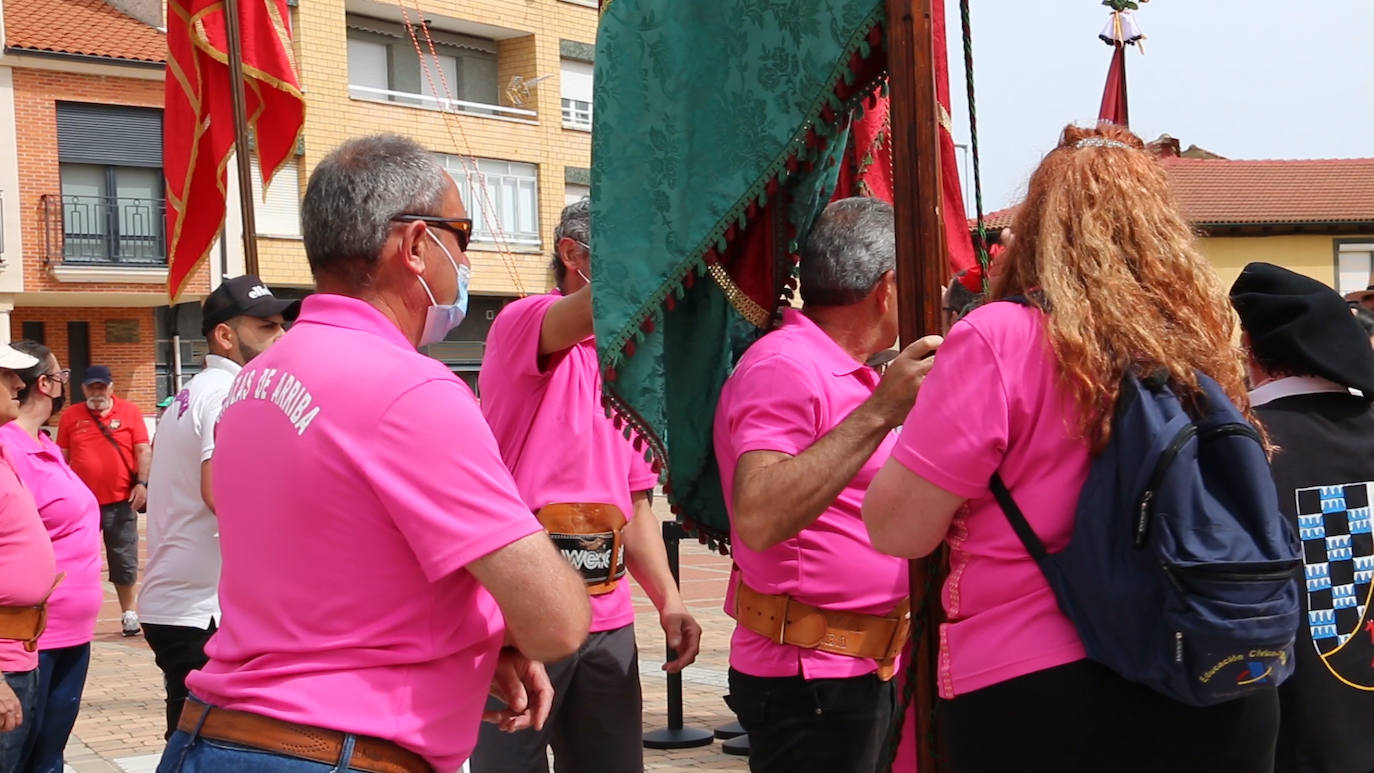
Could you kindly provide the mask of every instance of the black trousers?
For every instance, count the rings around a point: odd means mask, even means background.
[[[874,773],[880,767],[880,757],[895,707],[896,694],[893,681],[882,682],[873,674],[858,677],[808,680],[801,677],[755,677],[730,669],[727,702],[750,737],[749,768],[756,773],[790,773],[812,771],[831,773]]]
[[[555,773],[642,773],[644,768],[641,732],[642,701],[634,626],[628,625],[618,629],[592,633],[576,654],[545,666],[555,691],[551,712],[543,730],[526,729],[515,733],[501,733],[493,723],[482,723],[470,762],[472,773],[547,773],[547,749],[552,746]],[[499,699],[489,698],[487,708],[496,710],[505,706]]]
[[[1271,773],[1279,718],[1277,691],[1272,688],[1245,698],[1202,709],[1178,703],[1142,685],[1130,682],[1103,666],[1084,660],[1022,676],[939,703],[939,720],[950,768],[957,773],[981,773],[985,771],[1126,772]]]
[[[188,692],[185,681],[189,673],[204,666],[208,659],[204,651],[205,644],[216,629],[213,620],[207,629],[184,626],[161,625],[142,623],[144,637],[155,655],[155,662],[163,673],[166,696],[166,728],[165,738],[169,739],[175,730]]]

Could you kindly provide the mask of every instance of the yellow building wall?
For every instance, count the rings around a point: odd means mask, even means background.
[[[345,0],[311,0],[299,4],[295,29],[299,74],[306,96],[302,190],[310,172],[323,156],[347,138],[389,131],[410,136],[433,152],[532,163],[538,167],[539,224],[543,242],[541,248],[504,254],[476,249],[468,251],[473,268],[472,291],[478,294],[508,295],[543,292],[552,284],[548,269],[552,233],[564,203],[565,167],[590,167],[590,133],[562,128],[560,92],[560,39],[594,44],[597,9],[558,0],[469,0],[461,4],[424,0],[404,4],[412,19],[450,17],[515,30],[516,36],[498,42],[499,92],[503,95],[513,73],[528,78],[543,75],[553,76],[537,85],[521,107],[539,113],[535,126],[489,117],[450,114],[401,105],[351,99],[348,94],[346,8]],[[267,282],[294,285],[311,283],[309,271],[299,242],[259,240],[265,247],[260,271]]]
[[[1294,235],[1247,237],[1231,236],[1206,237],[1200,240],[1203,252],[1211,260],[1225,288],[1229,289],[1246,264],[1257,261],[1272,263],[1313,278],[1332,286],[1336,286],[1336,270],[1335,245],[1337,238],[1345,241],[1367,237],[1374,241],[1374,235],[1343,234],[1339,237],[1327,235]]]
[[[258,237],[259,272],[260,278],[272,285],[285,286],[313,287],[313,280],[305,255],[303,243],[300,239],[290,239]]]

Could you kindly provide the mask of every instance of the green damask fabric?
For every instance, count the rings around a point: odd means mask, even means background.
[[[837,100],[834,85],[852,80],[851,58],[869,56],[870,34],[883,15],[882,0],[612,0],[601,19],[596,49],[592,178],[592,232],[595,330],[607,399],[659,456],[666,452],[671,499],[684,519],[715,537],[729,532],[711,440],[711,428],[719,390],[739,354],[764,331],[744,318],[708,270],[703,255],[726,252],[728,244],[772,199],[781,231],[770,243],[778,254],[724,265],[738,285],[758,287],[758,271],[770,276],[772,287],[758,294],[771,312],[786,273],[768,273],[777,257],[794,248],[833,190],[847,131],[835,128],[854,106]],[[831,140],[824,148],[808,147],[808,129]]]

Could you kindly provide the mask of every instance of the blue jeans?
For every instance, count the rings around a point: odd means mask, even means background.
[[[356,736],[347,735],[340,759],[336,764],[326,764],[240,746],[209,739],[178,730],[171,737],[157,768],[157,773],[240,773],[246,771],[257,773],[314,773],[328,771],[341,773],[356,769],[349,767]]]
[[[38,668],[22,672],[6,672],[2,675],[6,683],[18,698],[23,716],[19,727],[9,732],[0,733],[0,773],[16,773],[20,768],[21,757],[24,745],[31,727],[38,689],[39,673]]]
[[[63,753],[79,711],[90,661],[90,643],[82,645],[39,651],[38,681],[33,716],[34,722],[28,734],[23,755],[25,773],[62,773],[64,766]]]

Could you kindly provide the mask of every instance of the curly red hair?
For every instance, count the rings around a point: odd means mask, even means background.
[[[1126,370],[1135,366],[1140,372],[1167,369],[1173,381],[1192,397],[1198,395],[1197,370],[1216,380],[1240,409],[1250,413],[1242,352],[1233,344],[1235,320],[1226,294],[1171,193],[1165,171],[1136,135],[1118,125],[1103,123],[1091,128],[1066,126],[1057,147],[1045,157],[1030,179],[1026,200],[1018,208],[1013,229],[1017,237],[1002,258],[1002,267],[990,292],[993,299],[1019,295],[1041,298],[1049,313],[1047,321],[1049,340],[1058,361],[1062,380],[1080,406],[1079,429],[1096,452],[1109,440],[1114,408]]]

